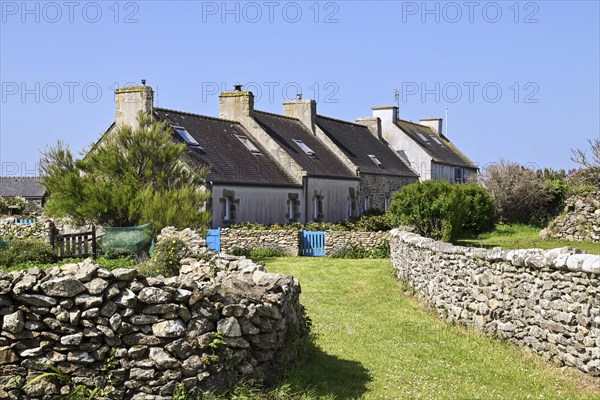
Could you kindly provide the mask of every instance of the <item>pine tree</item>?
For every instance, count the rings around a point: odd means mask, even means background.
[[[41,160],[42,183],[50,195],[45,209],[49,215],[61,217],[66,216],[81,224],[91,222],[113,226],[133,226],[151,222],[156,230],[171,225],[181,228],[189,227],[203,230],[208,224],[210,217],[204,206],[211,194],[205,189],[204,170],[191,171],[184,161],[186,146],[171,140],[172,129],[167,122],[152,121],[150,116],[139,113],[138,118],[140,127],[134,131],[130,126],[122,126],[106,135],[81,159],[75,160],[67,145],[61,142],[43,152]]]

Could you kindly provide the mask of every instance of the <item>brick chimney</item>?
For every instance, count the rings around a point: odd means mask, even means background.
[[[222,118],[238,121],[244,117],[252,117],[254,110],[254,96],[252,92],[242,90],[242,85],[235,85],[234,91],[222,92],[219,98],[219,117]]]
[[[356,123],[365,126],[369,129],[371,133],[381,141],[383,139],[382,136],[381,119],[378,117],[367,117],[361,118],[356,119]]]
[[[421,119],[420,122],[421,125],[424,125],[429,127],[438,135],[443,134],[442,129],[443,119],[441,118],[435,118],[431,117],[429,118]]]
[[[137,119],[138,112],[142,111],[144,113],[152,115],[153,110],[153,104],[154,94],[153,89],[149,86],[145,86],[145,80],[142,81],[142,86],[138,86],[121,88],[115,90],[115,105],[116,107],[115,122],[117,126],[127,125],[131,126],[135,131],[139,126]]]
[[[298,94],[296,99],[285,101],[283,107],[284,115],[291,117],[298,118],[304,125],[308,127],[311,132],[315,135],[316,114],[317,116],[316,101],[311,99],[307,100],[303,100],[301,94]]]
[[[395,124],[398,119],[398,107],[394,106],[377,106],[372,108],[372,117],[379,117],[383,123],[390,123]]]

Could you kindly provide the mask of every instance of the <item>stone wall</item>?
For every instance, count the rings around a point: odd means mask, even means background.
[[[461,324],[529,348],[546,358],[571,367],[575,367],[594,376],[600,376],[600,255],[576,254],[573,249],[564,248],[545,251],[540,249],[516,250],[507,251],[497,248],[490,250],[457,246],[424,238],[416,234],[394,230],[391,234],[391,252],[393,266],[397,275],[414,289],[416,295],[430,304],[441,318],[448,322]]]
[[[261,379],[270,383],[286,362],[292,360],[300,349],[290,344],[306,333],[303,310],[299,302],[300,286],[292,277],[269,273],[248,259],[222,255],[209,260],[183,259],[180,276],[171,278],[146,278],[133,269],[105,270],[89,260],[41,271],[35,268],[19,272],[0,272],[0,317],[3,323],[0,338],[0,399],[52,399],[66,394],[73,385],[84,384],[90,387],[111,387],[110,399],[168,400],[179,385],[185,384],[191,399],[208,390],[223,390],[241,379]],[[24,383],[36,376],[45,368],[39,362],[53,365],[71,376],[72,386],[54,378],[46,378],[24,388]]]
[[[568,199],[562,215],[561,215],[551,222],[548,228],[542,231],[541,236],[570,241],[585,241],[600,242],[600,191],[596,191],[586,196],[574,196]]]
[[[221,249],[225,252],[230,252],[235,248],[245,249],[264,248],[271,248],[283,251],[286,255],[293,256],[301,255],[302,251],[302,232],[294,229],[282,230],[258,230],[234,228],[223,228],[221,231]],[[389,240],[389,232],[366,232],[344,231],[325,231],[325,242],[327,255],[333,254],[352,243],[357,244],[365,248],[370,249],[380,246],[384,241]]]
[[[33,237],[46,239],[48,235],[48,231],[45,220],[37,218],[33,218],[35,223],[27,225],[14,223],[16,217],[10,216],[12,217],[2,217],[0,220],[0,238],[22,238]],[[31,217],[25,217],[29,219]]]
[[[372,249],[381,246],[384,242],[389,241],[390,237],[389,232],[367,232],[345,231],[331,231],[325,233],[325,237],[326,251],[327,255],[335,254],[337,252],[351,244],[357,244],[366,249]]]
[[[283,230],[259,230],[231,228],[221,228],[221,250],[227,253],[231,253],[234,248],[244,249],[263,248],[269,248],[283,251],[287,255],[292,256],[296,256],[300,254],[300,249],[299,245],[301,238],[299,231],[295,229]]]

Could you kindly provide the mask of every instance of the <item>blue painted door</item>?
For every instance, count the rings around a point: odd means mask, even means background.
[[[220,241],[221,237],[221,232],[220,228],[216,228],[218,229],[209,229],[207,233],[207,237],[206,239],[207,243],[207,247],[211,250],[215,252],[220,253],[221,249],[221,245]]]
[[[303,231],[303,255],[306,256],[317,257],[326,255],[325,238],[325,232],[315,232]]]

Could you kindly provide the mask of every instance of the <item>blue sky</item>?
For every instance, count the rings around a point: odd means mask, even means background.
[[[0,59],[0,158],[3,175],[32,175],[41,149],[61,138],[77,152],[98,138],[114,119],[114,88],[145,79],[155,89],[158,106],[214,116],[218,115],[218,92],[240,82],[257,95],[256,108],[281,113],[283,100],[301,90],[305,98],[316,98],[320,114],[350,120],[370,115],[372,105],[395,104],[394,89],[400,90],[400,117],[414,121],[424,117],[443,116],[448,106],[448,136],[481,167],[503,158],[538,167],[571,168],[570,149],[587,147],[586,139],[600,137],[600,80],[600,10],[598,1],[474,2],[352,1],[261,1],[251,2],[183,1],[29,2],[1,0]]]

